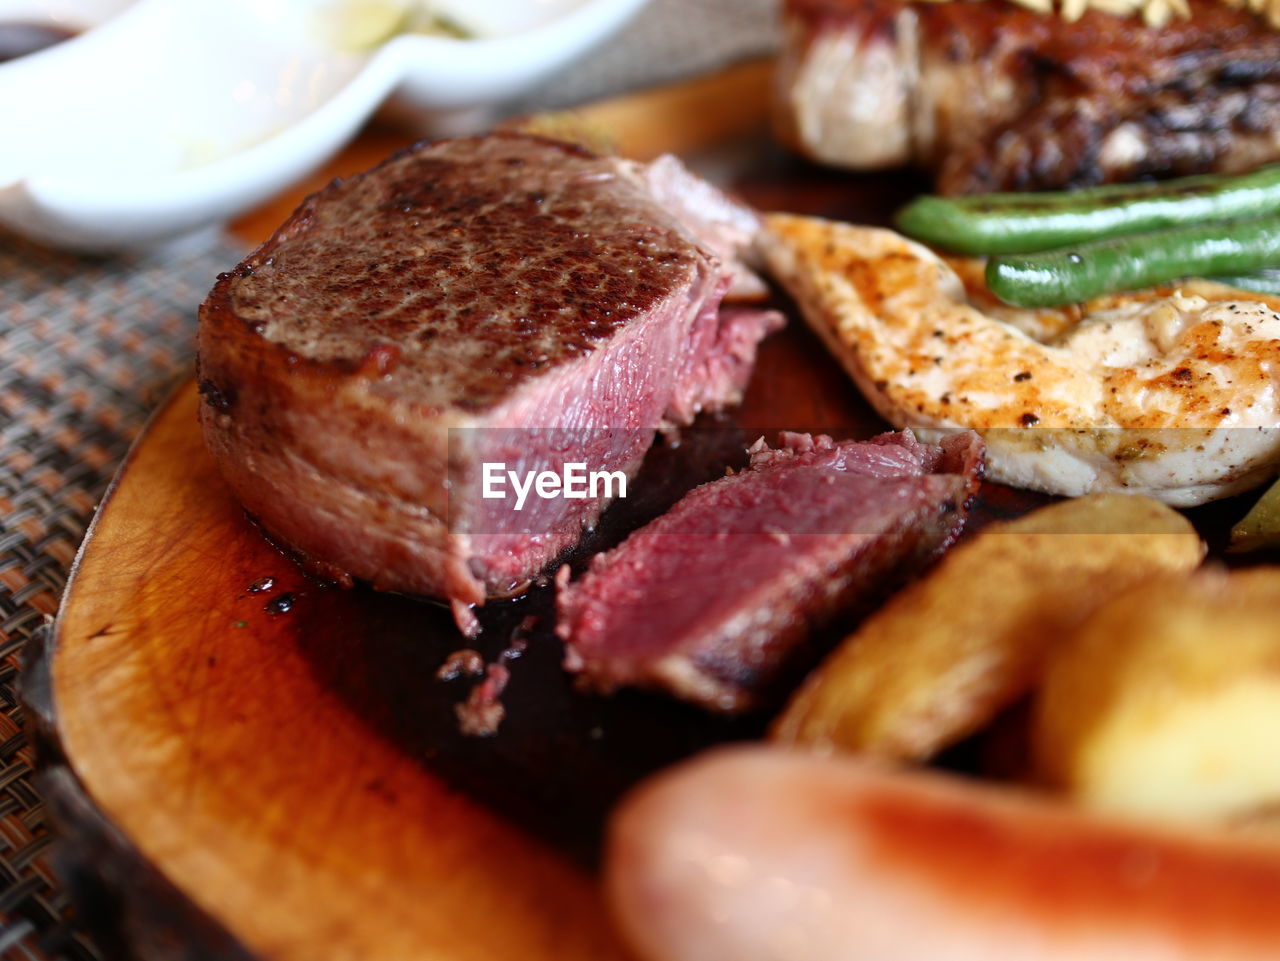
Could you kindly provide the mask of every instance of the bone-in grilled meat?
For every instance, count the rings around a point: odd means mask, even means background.
[[[750,468],[694,489],[665,514],[604,555],[597,555],[582,578],[569,584],[565,567],[558,577],[557,634],[566,642],[566,667],[602,691],[624,685],[657,688],[725,713],[756,707],[784,677],[821,654],[805,645],[811,631],[848,607],[876,596],[888,583],[929,558],[958,532],[979,478],[983,445],[971,432],[948,438],[941,448],[920,444],[908,433],[837,443],[826,437],[783,433],[781,448],[753,447]]]
[[[517,590],[578,537],[599,514],[604,497],[538,499],[513,516],[509,500],[484,500],[479,476],[486,461],[524,474],[560,469],[566,459],[590,463],[593,470],[635,472],[657,428],[736,401],[750,372],[756,344],[780,317],[738,307],[721,315],[720,302],[729,287],[751,277],[732,257],[756,227],[755,217],[667,159],[646,167],[541,138],[497,135],[413,147],[365,175],[333,184],[308,200],[266,244],[219,281],[201,311],[198,371],[206,401],[200,414],[209,449],[237,497],[268,532],[311,564],[339,578],[365,578],[378,587],[447,598],[462,618],[464,606]]]
[[[1060,188],[1212,171],[1237,172],[1280,158],[1280,34],[1252,13],[1209,0],[1190,0],[1191,16],[1151,28],[1138,19],[1089,10],[1075,23],[1000,0],[935,3],[894,0],[787,0],[787,42],[777,80],[777,124],[781,137],[817,161],[855,168],[888,167],[913,163],[935,172],[941,193]]]

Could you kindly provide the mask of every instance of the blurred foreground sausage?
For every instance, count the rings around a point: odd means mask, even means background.
[[[1090,815],[1050,800],[934,773],[888,771],[857,757],[823,758],[769,746],[717,750],[655,777],[626,799],[611,823],[606,869],[607,895],[621,929],[644,961],[1203,961],[1259,961],[1280,956],[1280,843],[1249,843],[1233,835],[1160,830]]]

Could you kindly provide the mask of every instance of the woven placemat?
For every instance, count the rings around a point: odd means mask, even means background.
[[[15,695],[21,650],[30,636],[55,610],[75,552],[109,479],[154,406],[190,370],[197,307],[219,272],[236,264],[242,251],[219,237],[206,235],[142,256],[94,259],[53,252],[0,234],[0,958],[92,960],[98,956],[85,936],[70,923],[67,900],[48,868],[50,837],[42,804],[30,782],[32,759]]]
[[[42,804],[30,781],[32,757],[15,694],[23,645],[55,611],[73,556],[110,478],[155,405],[191,368],[196,309],[219,272],[236,264],[241,250],[213,232],[149,254],[99,259],[52,252],[0,232],[0,958],[28,961],[96,961],[100,956],[85,934],[77,930],[67,898],[49,869],[51,838]],[[570,105],[715,69],[776,47],[776,0],[652,0],[629,28],[607,46],[506,109],[509,113]]]

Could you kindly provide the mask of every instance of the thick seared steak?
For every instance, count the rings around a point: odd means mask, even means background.
[[[480,474],[486,461],[523,473],[559,469],[567,457],[598,470],[634,473],[660,425],[687,423],[698,411],[736,402],[751,370],[758,340],[781,319],[749,308],[718,309],[732,283],[748,285],[752,275],[733,260],[735,245],[749,241],[756,219],[668,159],[649,166],[594,155],[574,146],[527,136],[497,135],[416,146],[362,176],[334,184],[307,200],[267,243],[219,281],[200,311],[199,360],[203,429],[219,469],[246,508],[272,536],[333,577],[369,579],[377,587],[448,598],[456,609],[518,590],[597,518],[604,497],[534,499],[517,515],[507,500],[483,500]]]
[[[834,442],[828,437],[783,433],[782,448],[752,447],[750,468],[694,489],[665,514],[610,551],[593,558],[585,575],[570,584],[566,567],[558,575],[557,632],[566,644],[566,667],[602,690],[631,685],[661,689],[719,711],[736,712],[755,706],[782,677],[821,655],[804,645],[810,631],[849,606],[867,600],[945,546],[959,531],[980,478],[982,443],[975,433],[961,433],[937,447],[920,444],[906,431],[861,442]]]
[[[1210,0],[1189,0],[1190,17],[1146,27],[1141,18],[1088,10],[1075,22],[1000,0],[937,3],[896,0],[786,0],[787,41],[778,76],[776,116],[781,137],[821,162],[860,169],[915,163],[937,173],[937,189],[945,193],[1054,188],[1213,171],[1237,172],[1280,158],[1280,33],[1251,12]]]

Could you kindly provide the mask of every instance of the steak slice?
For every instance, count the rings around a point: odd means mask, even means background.
[[[844,608],[869,599],[946,546],[958,533],[981,474],[982,443],[974,433],[955,434],[938,447],[921,444],[905,431],[862,442],[834,442],[828,437],[784,433],[779,450],[756,442],[748,469],[693,489],[666,514],[635,533],[615,549],[593,558],[585,575],[570,584],[566,566],[557,574],[557,634],[566,642],[566,669],[583,675],[588,685],[604,692],[620,686],[657,688],[721,712],[737,713],[757,705],[775,681],[822,653],[805,646],[807,634]]]
[[[517,591],[594,523],[604,499],[542,499],[516,514],[510,501],[482,498],[482,464],[495,461],[520,472],[558,470],[566,459],[633,475],[659,427],[686,423],[698,412],[737,402],[751,370],[758,340],[782,322],[779,315],[738,307],[721,317],[720,301],[733,282],[742,287],[751,273],[732,259],[756,228],[755,216],[666,159],[656,179],[651,168],[537,137],[509,134],[417,145],[353,180],[335,182],[306,201],[271,239],[218,282],[200,311],[198,374],[206,402],[200,416],[208,447],[234,493],[268,533],[313,567],[347,584],[355,576],[387,589],[448,598],[463,622],[465,606]]]
[[[941,193],[1047,189],[1215,171],[1239,172],[1280,158],[1280,33],[1252,12],[1212,0],[1189,0],[1190,17],[1148,27],[1138,18],[1090,10],[1073,22],[1001,0],[935,3],[900,0],[786,0],[786,45],[779,69],[775,117],[780,135],[798,150],[822,162],[856,168],[888,167],[913,163],[935,172]]]

